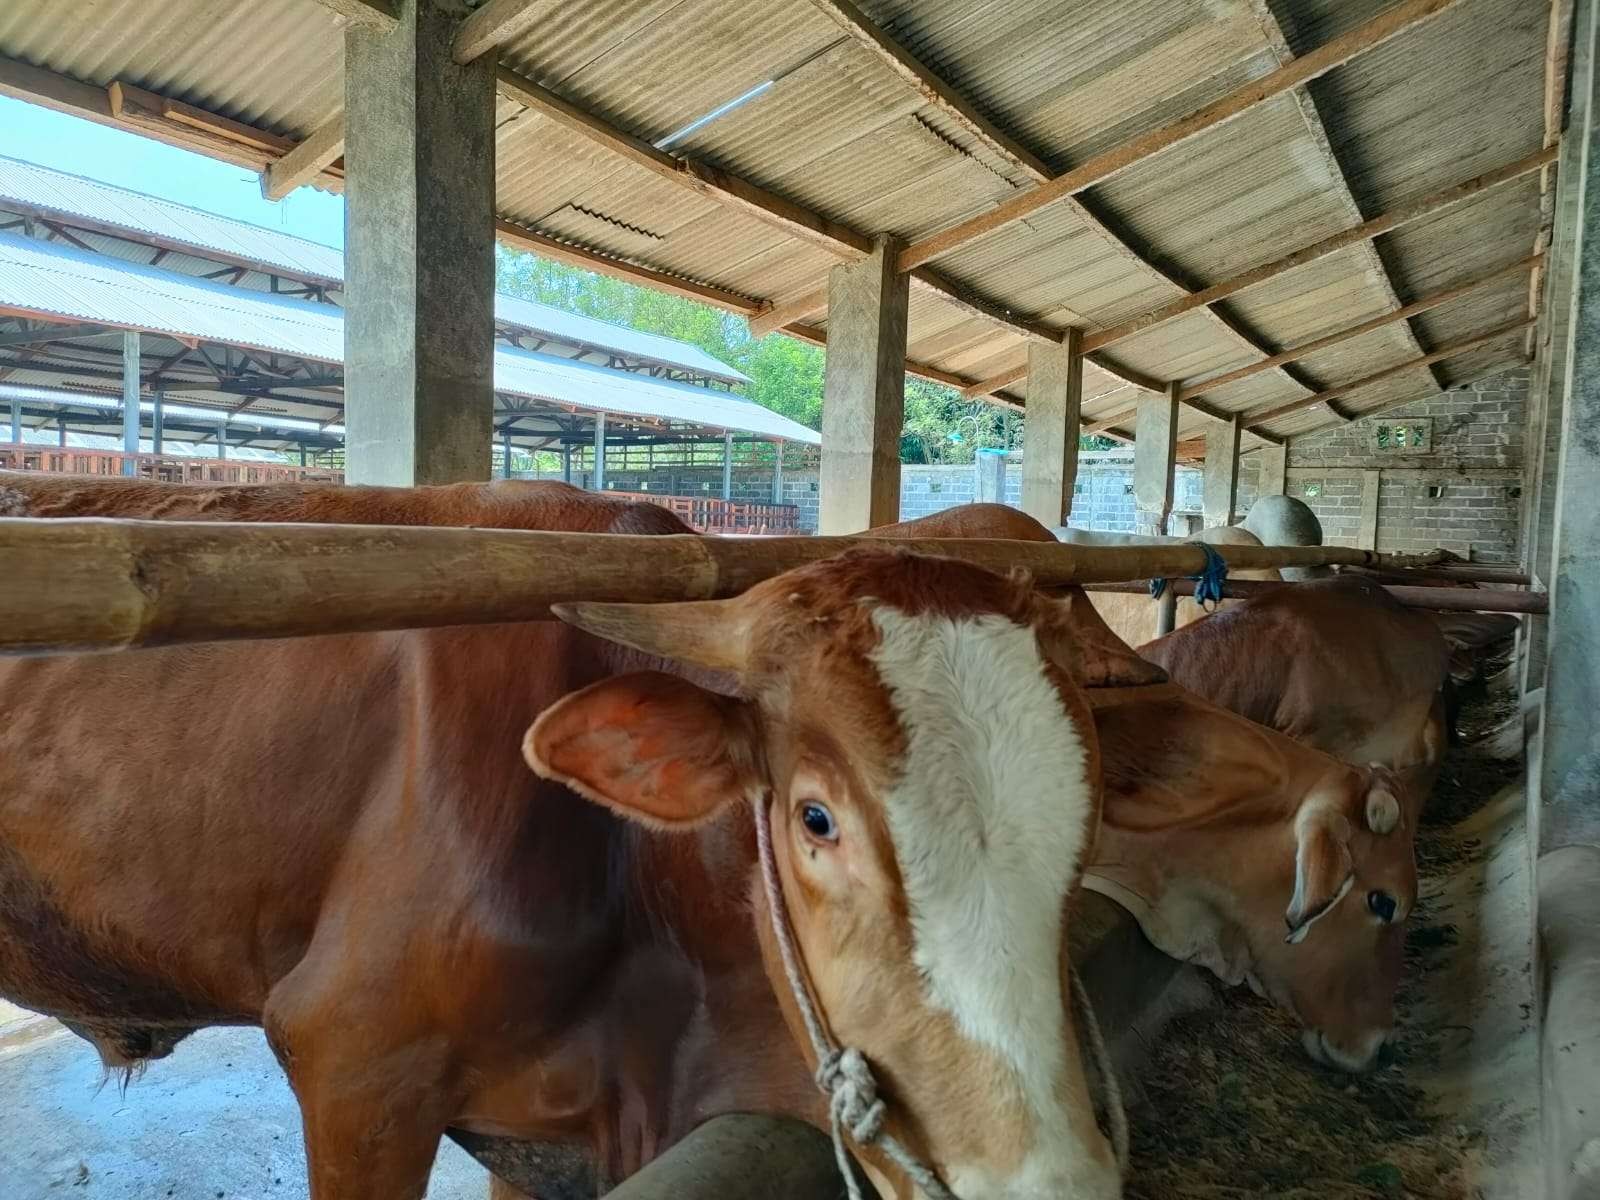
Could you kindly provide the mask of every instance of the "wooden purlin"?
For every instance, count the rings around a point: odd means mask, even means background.
[[[330,119],[277,160],[268,164],[262,174],[262,192],[267,200],[281,200],[302,185],[310,183],[342,157],[344,150],[344,119],[342,113]]]
[[[1459,387],[1476,380],[1489,378],[1514,367],[1526,365],[1528,359],[1526,355],[1518,354],[1495,362],[1492,366],[1476,374],[1471,379],[1451,386]],[[1426,393],[1417,393],[1356,415],[1351,419],[1362,420],[1383,415],[1414,402]],[[1332,421],[1326,421],[1299,432],[1284,440],[1291,443],[1305,437],[1314,436],[1328,429],[1348,422],[1342,418]]]
[[[365,25],[386,33],[396,25],[398,18],[397,8],[393,0],[317,0],[322,6],[343,17],[352,24]]]
[[[1307,131],[1337,185],[1334,196],[1347,222],[1360,223],[1365,215],[1358,204],[1348,175],[1329,137],[1323,117],[1309,85],[1304,85],[1289,92],[1296,104]],[[1293,53],[1283,29],[1267,0],[1249,0],[1251,8],[1280,67],[1292,61]],[[1389,271],[1372,241],[1360,243],[1359,251],[1366,260],[1368,268],[1384,293],[1386,303],[1392,308],[1399,308],[1401,303]],[[1420,355],[1424,352],[1415,330],[1407,319],[1400,323],[1400,328],[1411,348]],[[1429,370],[1443,391],[1445,386],[1433,366]]]
[[[1310,81],[1438,15],[1461,0],[1403,0],[1380,15],[1261,78],[1248,83],[1202,109],[1168,125],[1147,132],[1108,151],[1098,154],[1059,176],[993,208],[907,246],[899,258],[900,270],[907,271],[965,246],[1065,198],[1107,180],[1138,163],[1231,121],[1262,103]]]
[[[811,0],[819,8],[890,69],[917,89],[928,101],[1012,167],[1043,184],[1057,176],[1044,160],[1025,147],[1018,139],[983,115],[967,98],[867,17],[851,0]],[[1157,266],[1120,237],[1075,196],[1062,201],[1082,224],[1133,268],[1158,283],[1188,294],[1192,289]],[[751,332],[758,336],[826,309],[827,293],[823,287],[779,303],[751,320]],[[1025,365],[1006,373],[962,390],[968,399],[997,396],[1001,389],[1026,377]],[[1223,332],[1258,354],[1270,353],[1256,336],[1222,314],[1210,313]],[[1147,376],[1149,385],[1099,355],[1088,359],[1102,370],[1151,391],[1163,391],[1166,383]],[[1285,379],[1309,393],[1316,389],[1285,370]]]
[[[1248,427],[1269,422],[1320,403],[1324,403],[1363,388],[1466,351],[1517,331],[1529,325],[1534,318],[1522,317],[1479,334],[1440,347],[1416,359],[1411,359],[1308,397],[1262,411],[1242,413]]]

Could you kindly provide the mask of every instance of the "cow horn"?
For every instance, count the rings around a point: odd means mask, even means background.
[[[1375,834],[1384,835],[1391,833],[1399,824],[1401,812],[1398,800],[1386,786],[1378,785],[1369,792],[1366,799],[1366,822],[1369,829]]]
[[[737,597],[724,600],[648,603],[575,602],[552,605],[552,612],[561,620],[607,640],[627,645],[647,654],[712,669],[742,672],[748,659],[749,612]]]

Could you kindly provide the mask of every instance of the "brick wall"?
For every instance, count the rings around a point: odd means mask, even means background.
[[[1359,541],[1362,494],[1367,471],[1379,471],[1377,549],[1390,552],[1419,552],[1438,546],[1483,562],[1516,562],[1519,552],[1519,516],[1529,372],[1519,367],[1494,378],[1423,399],[1375,418],[1366,418],[1290,444],[1287,492],[1310,505],[1323,523],[1325,540],[1331,544],[1356,545]],[[1374,426],[1406,418],[1426,418],[1432,420],[1432,445],[1424,452],[1377,450]]]

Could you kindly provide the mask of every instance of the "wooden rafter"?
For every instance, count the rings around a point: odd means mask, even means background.
[[[1291,362],[1391,324],[1403,321],[1451,302],[1491,283],[1537,268],[1542,257],[1534,255],[1459,285],[1432,293],[1390,312],[1324,336],[1301,343],[1267,359],[1184,385],[1180,396],[1190,398],[1254,375],[1278,364]]]
[[[1387,42],[1448,9],[1460,0],[1403,0],[1376,17],[1261,78],[1248,83],[1185,118],[1147,132],[1108,151],[1090,157],[1076,167],[993,208],[908,245],[899,255],[898,266],[905,272],[1017,222],[1046,207],[1111,178],[1137,164],[1233,120],[1270,99],[1302,85]]]
[[[1467,351],[1522,329],[1531,323],[1532,319],[1524,316],[1477,335],[1442,346],[1418,358],[1411,359],[1308,397],[1260,411],[1243,413],[1247,428],[1252,428],[1315,405],[1324,403],[1355,391]]]
[[[398,12],[393,0],[318,0],[322,5],[353,24],[371,27],[385,33],[397,24]]]
[[[549,15],[552,6],[549,0],[488,0],[462,20],[452,46],[452,55],[457,64],[469,63],[514,39],[531,27],[540,17]]]
[[[932,105],[1018,171],[1043,184],[1057,177],[1048,164],[1017,138],[984,115],[975,104],[871,20],[850,0],[812,0],[813,4],[831,18],[886,67],[911,85]],[[1081,223],[1135,270],[1158,283],[1188,294],[1191,289],[1153,264],[1109,228],[1082,200],[1069,196],[1064,201]],[[751,333],[758,337],[827,309],[828,289],[820,288],[777,303],[750,320]],[[1233,320],[1213,311],[1211,316],[1224,333],[1261,355],[1270,353],[1258,338]],[[1025,366],[1006,374],[1002,383],[986,380],[962,390],[968,399],[997,396],[1001,388],[1025,378]],[[1097,356],[1090,359],[1097,367],[1132,383],[1129,373]],[[1317,390],[1290,372],[1283,372],[1287,381],[1308,393]],[[1147,390],[1162,391],[1164,384],[1151,378]]]
[[[1309,84],[1291,90],[1289,94],[1296,104],[1308,134],[1336,185],[1331,197],[1339,207],[1346,222],[1359,224],[1365,217],[1356,199],[1348,175],[1328,135],[1325,123]],[[1271,0],[1250,0],[1250,6],[1273,54],[1281,67],[1293,61],[1293,53],[1283,29],[1271,7]],[[1401,306],[1391,275],[1373,241],[1360,242],[1357,249],[1384,294],[1386,304],[1394,309]],[[1408,319],[1397,323],[1410,347],[1420,355],[1424,350]],[[1428,369],[1443,391],[1445,384],[1431,365]]]
[[[267,165],[262,175],[262,192],[266,199],[274,201],[281,200],[302,185],[310,183],[342,156],[344,149],[344,118],[341,112],[330,119],[281,157]]]

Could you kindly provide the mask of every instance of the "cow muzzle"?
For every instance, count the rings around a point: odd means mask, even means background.
[[[1335,1040],[1320,1030],[1308,1029],[1302,1033],[1302,1044],[1308,1054],[1319,1064],[1350,1073],[1358,1074],[1370,1071],[1377,1065],[1381,1051],[1388,1039],[1390,1030],[1381,1029],[1359,1034],[1352,1038]]]

